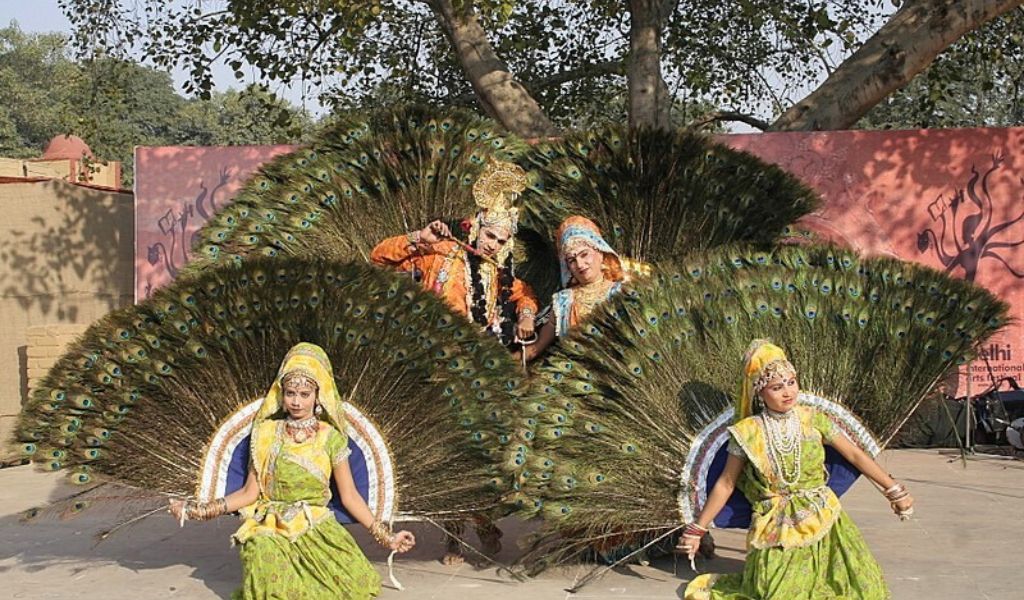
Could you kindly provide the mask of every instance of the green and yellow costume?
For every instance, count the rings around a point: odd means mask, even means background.
[[[752,384],[770,363],[785,360],[785,354],[776,346],[766,343],[756,349],[747,361],[748,367],[737,409],[742,418],[730,428],[729,453],[746,458],[746,462],[737,486],[750,502],[753,512],[747,539],[748,552],[743,572],[725,575],[709,574],[698,576],[687,585],[684,600],[883,600],[890,597],[880,568],[868,549],[859,530],[841,507],[838,498],[826,484],[824,444],[842,434],[828,417],[810,407],[796,406],[802,433],[799,456],[795,453],[782,455],[783,465],[776,465],[768,446],[764,420],[773,417],[762,414],[749,417],[753,402]],[[794,473],[799,459],[800,470],[796,481],[789,485],[780,480],[779,472]]]
[[[256,416],[252,430],[250,468],[258,480],[260,492],[257,502],[242,509],[243,524],[232,537],[239,544],[243,569],[242,587],[232,596],[236,600],[344,599],[357,600],[373,597],[380,592],[380,577],[349,534],[336,520],[327,504],[331,496],[330,483],[334,467],[349,457],[341,401],[327,356],[317,345],[304,343],[294,346],[285,357],[275,381]],[[324,422],[316,435],[299,444],[286,435],[281,415],[282,376],[298,370],[318,383]]]

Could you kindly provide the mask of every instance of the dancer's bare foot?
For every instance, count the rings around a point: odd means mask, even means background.
[[[449,566],[459,566],[465,563],[465,556],[463,555],[461,547],[457,540],[449,538],[446,542],[445,554],[441,559],[442,564]]]

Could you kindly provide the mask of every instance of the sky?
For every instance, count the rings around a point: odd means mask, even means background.
[[[57,0],[0,0],[0,27],[7,26],[12,20],[16,21],[23,31],[37,33],[57,31],[70,33],[70,24],[57,4]],[[289,87],[279,84],[272,84],[272,91],[299,107],[303,107],[315,116],[321,116],[325,111],[317,100],[315,92],[311,92],[304,99],[300,83]],[[231,69],[221,63],[213,68],[215,90],[224,91],[232,87],[238,88],[244,85],[235,79]],[[821,81],[809,81],[803,86],[788,91],[791,100],[798,99],[818,85]],[[728,128],[733,132],[743,133],[755,130],[741,123],[731,123]],[[171,72],[178,90],[181,94],[182,84],[186,78],[183,71]],[[771,82],[777,78],[772,74],[767,72],[766,76]],[[770,108],[766,106],[755,112],[760,113],[768,112]],[[888,1],[885,9],[889,11],[895,10]],[[770,118],[765,114],[756,114],[762,118]],[[255,75],[251,81],[256,82]]]
[[[57,0],[0,0],[0,27],[7,27],[13,19],[22,31],[31,33],[62,32],[70,34],[71,24],[58,6]],[[305,108],[318,117],[324,110],[316,99],[314,93],[304,100],[300,89],[297,85],[292,87],[276,86],[272,88],[278,95],[287,99],[294,105]],[[232,87],[236,89],[244,86],[236,80],[231,70],[226,65],[220,64],[213,67],[215,90],[224,91]],[[185,80],[184,71],[171,72],[178,92],[183,94],[182,85]]]
[[[19,25],[24,31],[35,32],[62,31],[66,32],[70,30],[70,24],[58,6],[56,0],[0,0],[0,24],[6,26],[12,19],[17,20]]]

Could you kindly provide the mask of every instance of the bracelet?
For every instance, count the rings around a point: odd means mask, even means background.
[[[390,547],[393,540],[393,536],[390,527],[385,523],[378,521],[374,521],[369,530],[372,537],[380,544],[385,547]]]
[[[535,311],[527,307],[519,311],[519,317],[522,318],[531,317],[529,318],[535,317]]]
[[[907,497],[910,495],[905,485],[897,481],[894,485],[883,491],[884,496],[892,503],[894,503]]]
[[[187,518],[198,520],[208,520],[227,513],[227,506],[226,499],[222,497],[209,502],[201,503],[196,503],[190,507],[188,501],[185,502],[184,509],[184,513]]]
[[[709,532],[708,528],[702,526],[695,522],[692,522],[685,525],[682,535],[685,537],[701,538]]]

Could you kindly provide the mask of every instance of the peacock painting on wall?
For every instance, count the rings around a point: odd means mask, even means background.
[[[485,512],[544,518],[522,561],[532,571],[578,558],[596,546],[656,541],[693,516],[721,467],[722,425],[727,422],[736,363],[752,337],[771,337],[786,347],[804,372],[805,402],[823,407],[852,439],[874,454],[883,446],[947,371],[970,358],[982,342],[1006,323],[1006,306],[979,286],[891,258],[863,258],[854,251],[800,237],[792,225],[820,204],[815,192],[782,169],[698,135],[681,132],[631,131],[612,125],[530,145],[470,112],[410,107],[336,118],[308,145],[268,161],[196,232],[193,258],[172,281],[135,306],[113,312],[93,325],[50,372],[20,416],[16,444],[43,468],[66,471],[90,492],[109,481],[166,495],[211,497],[237,486],[246,451],[246,421],[286,350],[300,340],[318,344],[328,352],[348,411],[357,485],[376,511],[394,520],[427,519],[437,522]],[[529,176],[520,211],[518,271],[545,299],[559,286],[553,234],[566,215],[584,215],[601,224],[617,253],[650,267],[525,371],[499,344],[407,277],[367,265],[370,248],[386,237],[418,228],[435,218],[458,219],[472,212],[472,183],[491,159],[516,162]],[[720,525],[741,526],[746,508],[737,497]],[[834,459],[835,488],[846,489],[856,475]],[[76,511],[87,506],[89,493],[72,500]]]

